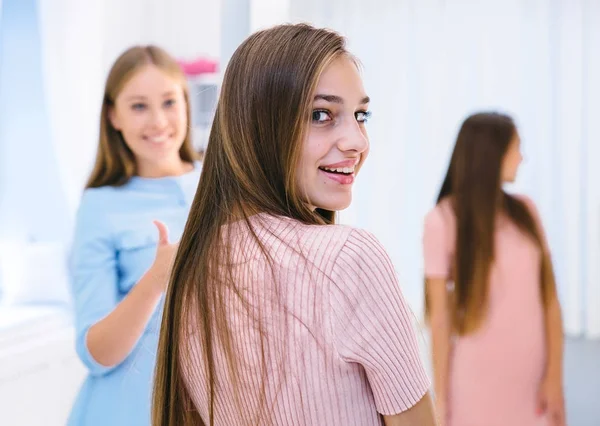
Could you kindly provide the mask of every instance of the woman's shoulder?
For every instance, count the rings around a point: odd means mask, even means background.
[[[303,247],[305,251],[320,251],[327,250],[330,254],[338,251],[344,244],[351,233],[353,228],[349,226],[337,224],[327,225],[319,225],[305,224],[297,220],[286,218],[273,218],[271,217],[278,229],[277,233],[285,238],[298,241]]]
[[[332,265],[331,276],[334,291],[340,291],[352,300],[358,300],[366,294],[380,293],[386,289],[397,288],[398,284],[395,266],[388,251],[381,240],[372,232],[363,228],[349,227],[346,230],[346,239],[339,249]]]
[[[515,199],[524,204],[529,214],[533,217],[534,221],[538,223],[540,227],[542,222],[540,213],[536,204],[532,198],[527,195],[519,193],[512,193],[511,196]]]
[[[312,236],[326,244],[328,243],[331,246],[337,245],[341,249],[346,245],[363,241],[378,241],[374,234],[367,230],[362,228],[345,224],[331,224],[329,225],[304,225],[300,228],[302,232]]]
[[[450,197],[445,197],[436,203],[436,205],[427,212],[425,216],[424,221],[425,227],[443,228],[452,223],[455,217],[454,211]]]
[[[102,213],[106,211],[118,199],[117,192],[114,187],[108,186],[102,186],[104,187],[86,188],[83,192],[79,206],[79,215],[102,216]]]
[[[525,194],[521,193],[511,193],[510,195],[515,199],[523,203],[527,206],[527,208],[534,211],[537,210],[536,205],[532,198],[529,196]]]
[[[88,188],[84,189],[81,200],[81,205],[85,205],[89,204],[94,205],[101,204],[107,201],[110,201],[113,197],[119,193],[118,187],[111,186],[107,186]]]
[[[107,185],[102,187],[86,188],[83,192],[80,203],[80,209],[101,214],[112,211],[118,212],[130,210],[134,206],[140,204],[140,200],[146,199],[148,195],[154,192],[151,184],[145,185],[149,187],[147,189],[144,185],[140,185],[133,179],[124,185],[118,186]]]
[[[123,218],[147,209],[140,201],[140,199],[125,186],[116,187],[110,186],[105,186],[94,188],[87,188],[83,191],[77,211],[77,217],[80,222],[90,223],[92,225],[98,226],[109,225],[113,218]]]
[[[335,231],[339,239],[339,258],[344,262],[352,261],[357,264],[365,265],[370,263],[374,260],[380,261],[383,260],[387,261],[389,257],[388,253],[384,245],[374,233],[364,228],[341,225],[334,225],[330,231],[332,233]]]
[[[380,243],[371,232],[360,228],[343,224],[318,225],[306,224],[294,219],[269,216],[264,216],[261,227],[269,230],[269,235],[277,235],[279,239],[285,240],[288,245],[299,246],[305,254],[316,254],[333,259],[339,257],[340,252],[344,251],[352,255],[360,256],[371,245],[379,245]]]

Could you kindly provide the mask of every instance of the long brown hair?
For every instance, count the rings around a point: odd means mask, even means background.
[[[215,408],[215,384],[216,380],[214,350],[217,342],[223,347],[232,379],[235,383],[237,357],[232,347],[223,294],[226,290],[242,298],[241,291],[231,277],[231,270],[221,273],[231,265],[228,235],[221,227],[239,219],[268,256],[257,237],[249,219],[252,214],[259,212],[292,218],[307,224],[328,224],[334,222],[334,212],[321,210],[311,211],[297,190],[296,170],[303,141],[310,123],[312,103],[320,75],[329,63],[346,52],[344,39],[335,32],[300,24],[279,26],[253,34],[239,46],[227,66],[205,157],[200,182],[177,253],[166,298],[160,335],[153,395],[152,424],[158,426],[213,425]],[[191,328],[200,335],[204,361],[198,368],[205,368],[207,380],[209,419],[203,419],[193,410],[189,394],[182,381],[181,357],[189,357],[183,332],[191,327],[186,318],[196,318]],[[247,412],[247,419],[255,414]]]
[[[119,56],[109,72],[105,85],[104,95],[100,118],[100,125],[99,144],[94,167],[85,188],[92,188],[106,186],[118,186],[126,184],[132,176],[137,175],[137,168],[134,155],[124,142],[122,134],[114,128],[109,118],[110,109],[114,107],[115,100],[125,85],[139,70],[148,65],[153,65],[181,83],[185,99],[188,129],[179,153],[182,160],[186,162],[192,162],[200,157],[194,150],[191,141],[191,132],[189,128],[190,116],[189,92],[185,76],[176,61],[164,50],[156,46],[149,45],[147,46],[135,46],[128,49]]]
[[[548,300],[553,278],[549,255],[544,245],[542,232],[526,203],[502,190],[501,172],[503,160],[512,140],[518,131],[511,117],[497,113],[479,113],[466,118],[460,129],[447,173],[438,196],[437,204],[448,197],[456,218],[456,239],[452,275],[454,289],[451,306],[453,327],[458,334],[465,334],[476,330],[484,318],[487,308],[491,265],[494,260],[495,229],[498,213],[503,213],[534,241],[542,253],[541,288],[544,304]],[[426,316],[429,309],[426,296]]]

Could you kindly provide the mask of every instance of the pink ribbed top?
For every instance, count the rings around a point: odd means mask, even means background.
[[[227,293],[228,319],[232,334],[235,353],[239,356],[239,382],[236,387],[231,380],[227,363],[220,346],[215,346],[217,386],[215,409],[215,425],[342,425],[379,426],[383,424],[380,414],[397,414],[415,405],[429,389],[429,380],[422,365],[413,327],[413,316],[403,297],[393,266],[383,246],[368,232],[338,225],[326,226],[305,225],[290,219],[259,215],[251,219],[260,240],[271,256],[273,269],[245,228],[237,224],[231,226],[234,251],[234,278],[250,304],[256,321],[251,320],[246,309],[235,296]],[[188,341],[192,350],[191,357],[182,357],[183,376],[196,408],[204,419],[208,419],[208,401],[203,357],[198,336],[192,332]],[[265,358],[261,357],[261,347],[257,321],[262,323]]]

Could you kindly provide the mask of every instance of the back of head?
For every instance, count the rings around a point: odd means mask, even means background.
[[[150,65],[154,66],[180,83],[183,89],[186,105],[188,124],[190,120],[189,93],[185,76],[177,62],[165,51],[158,46],[149,45],[147,46],[135,46],[128,49],[119,56],[111,68],[106,81],[100,119],[100,125],[99,144],[94,167],[86,186],[87,188],[104,186],[108,185],[117,186],[127,183],[131,177],[137,175],[137,168],[134,155],[125,142],[121,133],[115,129],[109,117],[110,111],[114,106],[116,99],[129,80],[141,70]],[[191,134],[188,130],[180,150],[181,159],[189,163],[198,157],[192,148]]]
[[[236,220],[242,220],[256,239],[249,217],[258,212],[288,217],[307,223],[332,223],[334,211],[311,211],[297,186],[297,169],[303,141],[311,121],[312,100],[322,71],[337,57],[347,54],[344,39],[335,32],[300,24],[279,26],[253,34],[241,44],[232,57],[227,67],[205,156],[200,183],[178,251],[166,300],[160,339],[153,400],[153,425],[169,425],[204,424],[197,414],[189,412],[189,395],[181,379],[180,360],[188,354],[180,349],[181,339],[180,331],[189,317],[197,318],[194,328],[202,336],[205,364],[208,379],[210,420],[204,419],[212,425],[214,409],[215,376],[213,354],[213,341],[219,341],[226,349],[230,340],[222,294],[226,286],[239,295],[233,281],[215,273],[228,263],[229,252],[224,252],[222,226]],[[235,379],[236,355],[230,351],[227,355],[232,375]]]
[[[455,303],[454,324],[458,332],[465,333],[477,327],[485,311],[490,267],[494,254],[494,230],[497,211],[502,208],[503,198],[501,171],[505,155],[516,133],[516,127],[511,117],[497,113],[479,113],[470,116],[465,120],[460,129],[447,173],[438,197],[438,202],[448,198],[456,215],[457,233],[454,260]]]
[[[496,198],[501,190],[501,167],[504,156],[517,129],[512,118],[506,115],[497,113],[479,113],[470,116],[463,122],[458,135],[447,175],[438,198],[438,201],[447,196],[460,197],[485,198],[487,194]]]

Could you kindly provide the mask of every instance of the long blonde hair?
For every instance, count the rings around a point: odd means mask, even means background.
[[[166,297],[159,342],[153,396],[152,425],[159,426],[214,425],[216,377],[214,351],[217,343],[223,348],[232,379],[236,383],[238,357],[231,344],[231,333],[227,319],[224,292],[244,298],[232,277],[228,235],[221,226],[240,218],[264,253],[268,255],[255,234],[248,216],[257,212],[292,218],[307,224],[329,224],[334,222],[335,212],[322,210],[312,211],[303,200],[297,189],[296,170],[302,146],[311,118],[312,102],[319,78],[326,66],[341,55],[348,55],[343,37],[334,32],[301,24],[279,26],[253,34],[239,46],[228,64],[206,153],[200,182],[179,247]],[[191,359],[183,333],[190,328],[199,334],[204,362],[195,368],[206,369],[209,418],[202,419],[197,411],[191,409],[191,399],[182,379],[181,358]],[[187,318],[194,318],[194,325],[186,324]],[[256,413],[246,413],[249,420]]]
[[[120,55],[111,68],[106,81],[100,119],[100,127],[99,144],[94,167],[85,188],[125,185],[131,177],[136,175],[137,169],[135,158],[131,150],[126,145],[120,132],[114,128],[109,118],[110,109],[114,107],[115,100],[125,85],[139,70],[148,65],[153,65],[157,67],[168,75],[176,79],[181,83],[186,104],[186,111],[188,126],[190,122],[190,114],[189,91],[185,77],[179,65],[167,52],[156,46],[133,46]],[[192,162],[200,157],[194,150],[191,141],[191,133],[189,127],[179,153],[182,160],[186,162]]]

